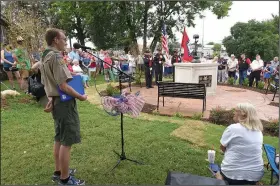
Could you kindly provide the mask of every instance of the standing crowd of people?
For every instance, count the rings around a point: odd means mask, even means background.
[[[215,57],[212,62],[219,64],[218,69],[218,83],[226,83],[228,78],[234,78],[234,82],[239,78],[239,85],[243,85],[245,78],[249,78],[249,86],[252,87],[255,81],[255,86],[258,87],[259,82],[263,80],[265,90],[274,79],[276,85],[278,86],[279,80],[279,61],[277,56],[271,61],[264,62],[259,54],[257,54],[255,59],[252,61],[243,54],[241,55],[239,60],[232,54],[230,58],[227,60],[223,57],[217,58],[219,57]]]

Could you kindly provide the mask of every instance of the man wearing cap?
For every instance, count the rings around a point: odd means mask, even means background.
[[[147,89],[152,88],[153,88],[152,84],[152,80],[153,64],[153,59],[151,54],[149,50],[146,50],[145,54],[144,52],[144,57],[143,59],[145,67],[145,75],[146,87]]]
[[[228,77],[231,78],[235,78],[236,70],[238,63],[237,59],[235,58],[234,54],[231,54],[231,58],[229,59],[227,63],[228,65]]]
[[[159,48],[157,51],[157,53],[154,58],[155,75],[155,82],[157,86],[158,82],[158,81],[162,81],[163,67],[163,63],[165,63],[165,59],[162,53],[162,50]]]
[[[84,102],[88,97],[85,95],[81,95],[66,83],[72,80],[72,76],[63,59],[61,52],[65,50],[66,43],[67,39],[63,31],[58,29],[53,28],[48,30],[45,35],[45,39],[48,47],[43,53],[42,57],[41,74],[43,84],[49,101],[45,109],[46,113],[51,111],[54,121],[55,134],[54,141],[55,139],[54,148],[54,155],[55,169],[52,180],[59,182],[60,185],[84,185],[86,181],[75,179],[73,176],[75,169],[69,169],[71,149],[72,145],[81,142],[80,129],[80,122],[77,107],[76,98]],[[67,94],[74,98],[64,102],[60,100],[60,95],[58,91],[58,87]]]
[[[24,91],[27,91],[27,87],[24,85],[27,85],[27,79],[29,76],[29,72],[31,68],[31,65],[28,53],[26,49],[24,48],[23,43],[24,39],[20,36],[18,36],[17,39],[17,47],[15,50],[15,59],[17,63],[17,68],[19,69],[21,80],[21,89],[24,89]]]

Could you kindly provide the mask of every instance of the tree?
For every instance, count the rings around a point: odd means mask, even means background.
[[[213,55],[215,56],[219,56],[221,51],[221,44],[215,43],[212,49],[213,51]]]
[[[58,28],[65,30],[70,38],[72,37],[76,37],[78,41],[79,41],[81,45],[85,45],[85,41],[88,37],[88,33],[86,28],[87,26],[87,22],[86,18],[88,13],[90,13],[90,6],[96,2],[69,1],[55,1],[50,4],[51,7],[49,9],[50,14],[55,21],[56,19],[56,23],[52,23],[52,25]]]
[[[221,50],[221,44],[215,43],[212,49],[213,49],[214,52],[220,52]]]
[[[168,46],[169,50],[169,54],[172,55],[173,55],[175,49],[180,49],[181,45],[180,43],[175,40],[174,41],[170,40],[172,41],[169,41]]]
[[[58,26],[64,29],[71,35],[75,36],[83,45],[83,40],[87,37],[99,48],[126,48],[136,54],[139,53],[137,38],[143,37],[144,48],[146,48],[147,38],[154,37],[150,48],[154,50],[157,43],[160,40],[163,21],[167,27],[167,31],[169,39],[175,38],[172,28],[177,28],[177,31],[182,29],[184,25],[194,26],[193,22],[196,15],[206,9],[210,9],[219,19],[227,15],[232,2],[226,1],[221,2],[199,1],[168,1],[164,2],[160,1],[107,1],[105,2],[56,2],[52,3],[51,12],[58,21]]]
[[[44,13],[43,9],[48,5],[44,2],[40,3],[36,2],[24,2],[18,1],[20,2],[8,2],[4,4],[3,11],[9,23],[7,34],[8,39],[12,45],[16,46],[16,37],[21,36],[25,41],[24,43],[29,53],[36,52],[42,46],[44,42],[44,38],[45,30],[47,26],[44,22]]]
[[[224,38],[223,41],[223,45],[226,47],[227,53],[231,53],[239,56],[244,52],[248,58],[255,59],[256,54],[260,54],[263,60],[271,60],[274,56],[278,56],[278,46],[279,36],[278,32],[279,26],[279,17],[275,16],[272,20],[261,21],[251,20],[246,23],[237,22],[231,29],[231,35]],[[277,21],[278,18],[278,23]]]
[[[88,17],[89,21],[89,32],[92,40],[98,48],[108,49],[109,48],[123,48],[127,51],[130,50],[132,54],[136,55],[140,53],[139,52],[137,41],[137,38],[142,36],[143,30],[143,26],[141,25],[143,17],[142,14],[145,6],[144,2],[140,2],[132,1],[131,2],[125,1],[114,1],[110,2],[96,2],[95,6],[92,7],[92,12],[90,17]]]
[[[212,42],[210,42],[206,45],[214,45],[216,43]]]
[[[203,10],[209,9],[216,15],[218,19],[222,18],[228,15],[228,10],[229,12],[232,2],[228,1],[172,1],[164,1],[162,9],[161,6],[161,1],[157,1],[153,4],[153,8],[155,8],[155,12],[153,12],[153,15],[149,21],[148,21],[150,29],[150,34],[153,38],[152,42],[150,47],[153,52],[156,46],[156,45],[160,40],[163,21],[167,28],[168,37],[173,39],[174,35],[172,31],[173,28],[176,28],[177,31],[182,31],[184,26],[195,26],[194,21],[196,15],[200,15]]]

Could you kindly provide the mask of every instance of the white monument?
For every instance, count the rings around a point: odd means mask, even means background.
[[[215,95],[216,94],[217,82],[217,72],[218,64],[216,63],[192,63],[188,62],[190,63],[174,63],[175,69],[175,82],[186,83],[202,83],[206,84],[206,92],[207,96]]]

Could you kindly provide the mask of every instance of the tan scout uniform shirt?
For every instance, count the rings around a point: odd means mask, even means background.
[[[46,93],[48,97],[52,97],[59,96],[58,87],[58,85],[62,84],[63,82],[67,82],[72,79],[72,76],[69,70],[63,60],[63,58],[61,54],[57,49],[51,47],[47,48],[53,50],[51,51],[42,59],[41,72],[42,83],[44,86]]]

